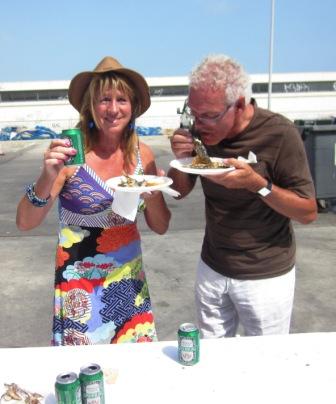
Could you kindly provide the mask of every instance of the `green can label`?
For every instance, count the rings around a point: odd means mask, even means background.
[[[60,404],[82,404],[81,389],[80,382],[77,376],[73,371],[69,373],[63,373],[58,375],[56,379],[55,386],[56,403]]]
[[[70,140],[70,147],[71,147],[77,150],[77,154],[74,156],[70,156],[69,160],[67,160],[64,164],[68,166],[75,165],[83,165],[85,162],[84,146],[83,137],[81,130],[79,128],[75,128],[71,129],[63,130],[61,134],[61,138]]]
[[[199,362],[200,350],[200,343],[199,330],[194,324],[190,323],[184,323],[179,327],[178,334],[178,354],[179,362],[183,365],[193,365]]]
[[[104,389],[104,382],[103,373],[99,365],[95,364],[90,364],[80,369],[80,373],[79,377],[81,385],[82,400],[83,404],[105,404]]]

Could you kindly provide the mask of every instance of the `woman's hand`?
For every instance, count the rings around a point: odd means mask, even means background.
[[[163,234],[167,231],[169,224],[171,215],[170,211],[167,206],[164,198],[161,191],[155,190],[156,191],[146,192],[142,193],[141,196],[145,202],[146,207],[144,211],[146,222],[150,229],[159,234]],[[165,171],[161,169],[156,168],[154,164],[153,170],[150,175],[165,176]]]
[[[75,155],[77,153],[76,149],[72,148],[69,139],[55,139],[51,141],[51,142],[48,148],[44,154],[44,170],[47,175],[55,179],[60,171],[63,167],[65,162]]]
[[[154,199],[161,194],[161,191],[159,190],[154,190],[156,191],[145,192],[140,195],[140,196],[144,201],[148,201],[149,200]],[[157,168],[157,172],[156,175],[160,177],[166,176],[164,175],[166,174],[165,171],[163,169]]]
[[[157,190],[153,191],[145,192],[140,195],[141,199],[142,199],[147,203],[148,201],[155,200],[161,193],[161,191]]]

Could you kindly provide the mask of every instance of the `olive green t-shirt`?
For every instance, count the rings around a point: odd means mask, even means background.
[[[205,197],[206,226],[201,255],[204,262],[216,271],[226,276],[239,279],[257,279],[281,275],[289,271],[295,263],[295,237],[290,219],[276,212],[265,203],[259,195],[243,189],[228,189],[201,177],[201,181]],[[253,119],[244,131],[230,140],[225,140],[215,146],[207,147],[210,156],[229,158],[241,156],[247,158],[250,150],[256,154],[258,163],[252,165],[253,169],[279,187],[290,190],[305,198],[315,198],[315,191],[309,168],[304,145],[300,135],[293,123],[281,115],[256,107]]]

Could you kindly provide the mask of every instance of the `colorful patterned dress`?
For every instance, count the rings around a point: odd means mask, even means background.
[[[112,212],[111,207],[114,191],[101,180],[89,166],[83,164],[66,183],[59,197],[59,207],[60,227],[56,258],[55,295],[53,333],[53,345],[74,345],[153,341],[157,340],[149,293],[143,268],[140,236],[136,224]]]

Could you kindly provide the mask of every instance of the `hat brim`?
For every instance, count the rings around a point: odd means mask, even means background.
[[[105,70],[103,69],[98,72],[91,72],[87,71],[78,74],[71,80],[68,91],[68,98],[70,103],[76,110],[80,112],[84,95],[91,81],[94,76],[99,75],[106,72],[113,72],[120,75],[124,76],[134,85],[134,89],[138,99],[140,106],[138,116],[142,115],[150,106],[150,94],[148,85],[143,76],[136,72],[127,68],[123,68],[113,69],[110,68]]]

